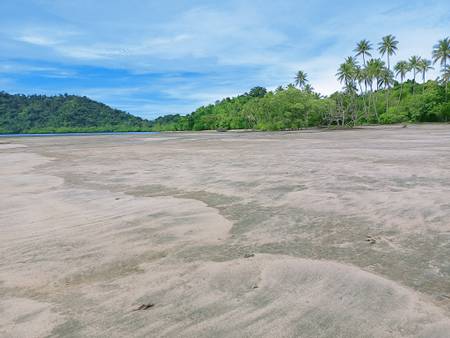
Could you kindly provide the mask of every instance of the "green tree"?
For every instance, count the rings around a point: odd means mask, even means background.
[[[394,83],[394,75],[392,71],[391,71],[387,68],[383,67],[381,71],[380,80],[381,85],[384,85],[385,89],[386,110],[386,113],[389,109],[389,103],[390,89],[389,91],[390,85]]]
[[[440,64],[444,73],[448,71],[447,66],[450,59],[450,38],[448,37],[438,41],[438,42],[433,48],[432,55],[434,64],[438,62],[440,62]],[[448,86],[448,80],[447,80],[443,83],[445,83],[445,88],[446,98],[447,100]]]
[[[306,84],[307,84],[308,80],[308,74],[301,70],[299,71],[298,71],[296,75],[294,81],[295,79],[295,85],[299,87],[301,89],[303,89]]]
[[[403,90],[403,86],[404,80],[408,72],[411,70],[410,67],[409,63],[406,61],[400,61],[394,66],[395,74],[396,76],[400,76],[400,81],[401,85],[400,86],[399,102],[400,104],[401,100]]]
[[[422,83],[425,84],[426,80],[426,73],[430,70],[434,69],[431,65],[431,61],[426,59],[421,59],[419,62],[418,66],[419,70],[422,74]],[[423,91],[425,91],[425,86],[423,86]]]
[[[310,94],[314,92],[314,89],[311,84],[309,84],[309,83],[304,86],[304,91]]]
[[[267,89],[263,87],[259,86],[258,86],[251,89],[248,95],[254,97],[264,97],[267,93]]]
[[[390,56],[395,55],[397,50],[398,50],[398,43],[399,43],[394,36],[390,34],[391,35],[384,36],[379,44],[379,48],[378,49],[380,53],[382,56],[386,55],[387,59],[387,69],[390,70]]]
[[[417,74],[420,70],[420,62],[421,58],[418,56],[412,56],[409,60],[410,69],[413,71],[413,95],[415,91],[416,76]]]
[[[376,118],[379,123],[379,116],[377,108],[377,102],[376,95],[373,95],[373,85],[375,81],[376,88],[377,92],[382,84],[381,79],[383,75],[383,70],[385,67],[385,63],[380,59],[370,59],[367,63],[366,69],[369,86],[371,90],[371,95],[374,112]]]
[[[361,56],[363,61],[363,69],[366,68],[366,57],[371,57],[372,55],[371,53],[372,47],[371,43],[368,40],[364,39],[358,42],[355,49],[354,48],[355,55],[356,57]],[[368,83],[366,78],[364,84],[365,92],[367,92],[367,87]],[[362,72],[361,75],[363,75],[367,76],[367,72]]]
[[[386,93],[387,98],[386,103],[387,101],[386,111],[389,106],[389,95],[390,95],[389,91],[392,81],[389,80],[394,77],[391,76],[390,63],[390,56],[395,55],[398,48],[398,42],[393,35],[389,34],[389,35],[383,37],[381,42],[379,44],[379,51],[382,56],[386,55],[387,61],[387,71],[383,71],[382,75],[382,79],[384,84],[387,88],[387,95]]]
[[[442,75],[442,79],[444,82],[448,82],[450,79],[450,66],[446,66],[446,68],[443,68],[441,71]]]
[[[372,46],[370,42],[368,40],[364,39],[360,41],[357,44],[356,48],[354,50],[356,58],[357,57],[362,55],[363,63],[364,68],[366,65],[366,57],[370,57],[372,56],[370,52],[372,50]]]
[[[348,57],[345,61],[345,62],[340,65],[336,74],[337,78],[340,82],[344,84],[344,87],[348,88],[350,87],[354,87],[353,85],[356,78],[357,71],[356,69],[357,65],[356,60],[352,57]]]
[[[433,61],[435,63],[440,62],[441,66],[445,69],[450,59],[450,37],[449,39],[448,37],[441,40],[435,45],[434,45],[432,53]]]
[[[340,65],[336,74],[337,78],[340,82],[344,84],[344,88],[346,93],[350,97],[350,101],[346,105],[344,101],[341,101],[342,115],[342,120],[343,126],[345,123],[345,117],[346,113],[351,115],[352,122],[355,124],[357,119],[356,106],[357,82],[358,71],[359,67],[355,58],[350,56],[346,58],[345,62]]]

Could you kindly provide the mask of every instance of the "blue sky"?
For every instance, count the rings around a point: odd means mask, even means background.
[[[450,0],[406,1],[337,1],[287,0],[283,1],[251,0],[212,1],[100,0],[0,0],[0,89],[13,93],[40,93],[49,94],[68,93],[88,96],[145,118],[151,118],[170,113],[189,113],[199,106],[229,96],[240,94],[259,84],[270,89],[292,82],[295,72],[300,69],[306,71],[314,88],[324,94],[329,94],[340,87],[334,76],[339,63],[347,56],[351,55],[356,41],[366,38],[376,44],[383,35],[391,33],[398,37],[400,50],[394,61],[416,55],[430,58],[432,47],[438,40],[450,35]]]

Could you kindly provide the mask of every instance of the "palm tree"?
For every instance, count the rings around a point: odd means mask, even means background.
[[[409,63],[406,61],[399,61],[394,67],[396,77],[400,75],[400,83],[401,83],[399,99],[399,104],[401,101],[402,94],[403,88],[403,83],[406,76],[409,71],[411,70],[410,67]]]
[[[433,63],[441,62],[440,63],[441,67],[442,67],[441,71],[445,74],[448,70],[448,63],[446,62],[450,61],[450,38],[448,37],[438,41],[438,42],[433,48],[432,56],[433,58]],[[446,99],[447,101],[448,83],[448,79],[444,80],[445,86]]]
[[[365,81],[365,69],[358,65],[356,65],[355,70],[355,80],[358,84],[361,94],[361,96],[364,92],[362,88],[362,85]]]
[[[415,91],[416,76],[418,71],[420,71],[420,66],[419,68],[421,58],[418,56],[412,56],[409,60],[410,67],[413,72],[413,96]]]
[[[305,92],[310,94],[314,92],[314,88],[308,83],[309,84],[305,84],[304,89]]]
[[[374,74],[376,73],[375,68],[374,59],[370,59],[367,63],[365,70],[367,82],[369,86],[371,93],[373,90],[373,86]]]
[[[372,46],[370,42],[368,40],[364,39],[359,42],[358,42],[356,47],[354,50],[354,52],[356,52],[355,56],[357,57],[361,55],[363,60],[363,64],[364,68],[366,66],[366,62],[365,57],[367,56],[371,57],[372,56],[370,52],[372,50]]]
[[[349,105],[342,112],[342,124],[345,125],[345,114],[346,110],[352,111],[352,120],[354,125],[356,122],[356,113],[354,107],[355,100],[355,96],[357,91],[356,82],[357,78],[358,66],[357,62],[355,58],[350,56],[346,58],[345,62],[340,65],[336,74],[339,81],[344,84],[345,92],[350,95],[351,100]]]
[[[345,87],[352,87],[352,83],[354,82],[356,74],[356,66],[357,68],[356,60],[352,57],[348,57],[345,61],[345,62],[340,65],[336,74],[336,75],[338,79],[341,83],[344,83]]]
[[[385,67],[385,63],[380,59],[370,59],[367,63],[366,69],[367,73],[367,80],[369,84],[371,91],[372,94],[373,90],[373,83],[375,80],[376,84],[376,89],[379,90],[381,84],[382,84],[381,80],[382,74],[382,72]],[[372,104],[373,103],[375,115],[379,122],[379,118],[376,106],[376,98],[372,95],[373,100]]]
[[[389,34],[390,35],[385,36],[382,38],[382,42],[379,43],[379,47],[378,50],[383,57],[386,53],[387,59],[387,69],[390,70],[390,56],[395,55],[397,50],[398,50],[398,43],[399,43],[393,35]]]
[[[432,55],[433,59],[433,63],[435,63],[440,62],[441,66],[446,70],[447,62],[450,61],[450,38],[446,38],[441,40],[435,45],[434,44]]]
[[[366,102],[366,96],[364,90],[363,92],[362,84],[364,83],[366,88],[367,84],[366,68],[363,68],[358,65],[355,68],[355,80],[358,84],[362,99],[363,103],[364,115],[365,113],[366,119],[368,114]]]
[[[419,62],[418,67],[419,65],[419,69],[422,73],[422,77],[423,85],[425,84],[426,72],[428,72],[430,70],[434,69],[431,65],[431,61],[426,59],[421,59]],[[423,91],[425,90],[425,86],[423,86]]]
[[[380,79],[381,79],[383,69],[385,68],[385,63],[380,59],[372,59],[368,61],[367,65],[369,76],[371,80],[371,81],[376,80],[376,89],[379,90],[381,85],[382,84]]]
[[[362,56],[363,64],[364,69],[366,66],[366,57],[371,57],[372,55],[370,51],[372,50],[372,46],[370,42],[368,40],[364,39],[357,43],[355,50],[354,48],[355,55],[356,57],[361,56]],[[366,80],[364,84],[365,86],[365,94],[367,91],[367,82]]]
[[[307,76],[308,76],[306,72],[299,70],[301,71],[298,71],[294,80],[295,80],[295,85],[299,87],[301,90],[306,85],[308,81]]]
[[[448,65],[446,65],[446,67],[441,69],[442,77],[442,81],[445,85],[445,89],[446,99],[447,101],[447,94],[448,90],[447,89],[447,85],[450,79],[450,66]]]
[[[391,71],[390,70],[390,56],[395,55],[398,48],[398,43],[399,43],[393,35],[389,34],[389,35],[383,37],[381,41],[378,46],[379,46],[378,50],[382,56],[386,55],[387,59],[387,72],[383,72],[384,80],[387,80],[387,77],[390,76]],[[386,88],[386,103],[387,101],[386,112],[389,107],[389,97],[390,93],[389,91],[392,81],[383,81]]]
[[[446,83],[450,80],[450,67],[448,64],[446,67],[441,70],[442,76],[442,80],[445,84]]]
[[[389,107],[389,91],[388,89],[390,86],[394,81],[394,75],[392,71],[385,67],[383,67],[381,71],[380,78],[380,83],[385,86],[386,98],[386,112],[388,111]]]

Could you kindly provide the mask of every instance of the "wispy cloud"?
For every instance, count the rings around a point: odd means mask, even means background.
[[[45,36],[32,34],[28,34],[17,37],[17,40],[20,41],[36,45],[45,46],[50,46],[55,45],[59,42],[57,41]]]

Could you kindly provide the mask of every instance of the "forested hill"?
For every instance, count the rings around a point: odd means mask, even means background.
[[[4,92],[0,92],[0,133],[31,133],[54,132],[89,132],[112,131],[145,131],[150,130],[151,126],[150,122],[120,110],[114,109],[104,104],[92,100],[86,97],[71,95],[48,96],[40,95],[33,95],[29,96],[16,94],[12,95]]]

